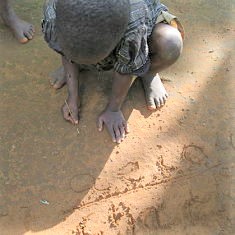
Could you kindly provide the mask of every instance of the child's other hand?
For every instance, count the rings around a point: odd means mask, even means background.
[[[77,125],[79,122],[79,113],[78,104],[76,102],[72,102],[69,98],[68,100],[65,100],[65,104],[63,105],[61,109],[64,119],[70,122],[75,125]]]
[[[122,140],[123,141],[127,133],[129,133],[127,123],[121,111],[114,112],[107,109],[99,116],[97,126],[98,126],[98,130],[101,131],[103,130],[103,125],[105,124],[112,138],[112,141],[119,144]]]

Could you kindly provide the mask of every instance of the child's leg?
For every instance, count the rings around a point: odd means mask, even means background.
[[[66,120],[71,122],[73,124],[78,124],[79,120],[80,96],[79,98],[79,82],[78,78],[79,74],[78,66],[75,64],[70,62],[64,57],[62,57],[62,61],[64,68],[67,86],[68,88],[68,97],[63,106],[62,105],[62,110],[63,116]]]
[[[7,26],[11,27],[10,28],[13,32],[15,36],[20,43],[25,43],[32,39],[34,34],[34,29],[32,25],[20,19],[15,13],[11,6],[10,1],[11,0],[0,0],[0,15]]]
[[[149,110],[154,110],[165,104],[168,95],[159,77],[158,72],[162,71],[171,65],[176,62],[182,52],[183,44],[181,35],[178,30],[166,24],[160,23],[155,26],[149,42],[150,52],[151,65],[150,69],[148,73],[142,77],[142,80],[144,85],[146,96],[147,106]]]

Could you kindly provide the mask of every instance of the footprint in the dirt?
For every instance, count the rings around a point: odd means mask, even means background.
[[[181,155],[184,160],[186,160],[191,163],[195,165],[209,167],[209,164],[210,162],[208,157],[204,152],[203,148],[200,147],[195,145],[189,145],[184,147]]]
[[[89,174],[78,174],[74,176],[71,181],[70,184],[72,190],[77,193],[81,193],[88,190],[94,185],[95,181],[94,177]]]
[[[141,177],[139,168],[140,170],[139,163],[137,162],[129,162],[129,163],[125,165],[125,166],[121,168],[118,174],[119,175],[126,179],[126,180],[133,181],[140,181],[142,177]]]

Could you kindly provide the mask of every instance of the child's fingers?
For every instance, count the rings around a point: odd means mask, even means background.
[[[131,132],[130,131],[129,127],[126,121],[124,121],[123,124],[126,134],[127,133]]]
[[[116,143],[117,142],[115,134],[114,129],[112,125],[107,125],[108,130],[111,136],[113,142]]]
[[[70,116],[68,112],[63,112],[63,116],[65,120],[72,122],[72,118]]]
[[[76,117],[74,117],[73,112],[72,114],[67,105],[64,105],[61,110],[63,115],[64,119],[72,123],[73,124],[77,125],[79,123],[78,116]]]
[[[67,120],[71,122],[72,124],[77,125],[79,123],[78,119],[75,118],[69,114],[67,118]]]
[[[69,116],[67,120],[69,121],[73,124],[75,124],[75,122],[71,116]]]
[[[123,141],[125,137],[125,130],[123,125],[119,125],[119,128],[121,136],[121,140]]]
[[[97,127],[99,131],[102,131],[103,129],[103,120],[100,116],[100,118],[98,118]]]
[[[75,124],[73,119],[72,116],[70,116],[69,112],[63,112],[63,115],[64,119],[72,123],[73,124]]]
[[[70,115],[70,117],[71,117],[74,124],[77,125],[79,122],[78,118]]]
[[[120,142],[121,144],[121,139],[122,139],[120,130],[118,126],[114,126],[114,129],[113,127],[115,134],[116,139],[115,137],[116,141],[115,142],[119,144]]]

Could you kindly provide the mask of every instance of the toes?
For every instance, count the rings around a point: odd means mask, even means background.
[[[63,80],[64,82],[65,83],[66,83],[65,72],[64,73],[64,69],[62,66],[60,67],[51,73],[49,75],[50,79],[48,80],[50,80],[50,84],[53,86],[56,82],[58,80]],[[56,89],[58,87],[57,85]]]
[[[59,89],[63,87],[65,84],[67,82],[63,79],[64,80],[59,80],[57,79],[53,81],[53,84],[52,84],[55,89]]]
[[[34,32],[31,28],[29,31],[29,32],[32,38],[33,38],[34,34]]]
[[[35,33],[35,29],[33,25],[30,25],[30,29],[33,33],[34,34]]]
[[[168,98],[168,94],[164,94],[166,95],[162,97],[164,98],[162,98],[164,102],[164,104],[165,104]]]
[[[28,42],[29,40],[22,29],[18,24],[13,23],[9,25],[9,26],[13,32],[15,37],[20,43],[24,44]]]
[[[33,39],[34,31],[33,32],[34,29],[33,28],[29,26],[28,28],[23,30],[22,28],[22,33],[20,34],[22,34],[21,38],[27,38],[28,40],[32,40]]]
[[[33,40],[31,39],[33,38],[30,32],[25,32],[24,34],[29,40]]]
[[[155,109],[160,109],[161,107],[165,105],[168,95],[169,94],[166,94],[162,97],[158,97],[153,99],[149,99],[147,102],[147,108],[152,111],[157,110]]]
[[[29,26],[27,30],[23,30],[21,34],[23,34],[18,36],[20,37],[18,37],[20,42],[22,43],[26,43],[30,40],[32,40],[34,35],[35,31],[32,25],[30,26]]]
[[[162,106],[166,105],[165,104],[165,101],[163,97],[161,98],[159,98],[160,104]]]
[[[52,76],[50,79],[50,84],[53,86],[56,82],[56,77]]]
[[[163,97],[164,98],[162,98],[165,105],[167,98],[168,97]]]
[[[26,43],[33,38],[33,37],[30,31],[29,31],[27,32],[26,32],[21,35],[20,35],[17,37],[20,43],[25,44]]]
[[[163,96],[164,103],[166,103],[167,100],[169,96],[168,93],[164,93],[166,94]]]
[[[147,108],[152,111],[156,109],[156,105],[155,104],[154,99],[150,99],[152,98],[148,99],[147,100]]]
[[[161,106],[161,103],[159,98],[155,98],[155,104],[158,110]]]
[[[23,38],[18,39],[20,43],[24,44],[28,42],[29,40],[29,39],[25,37],[21,37]]]

